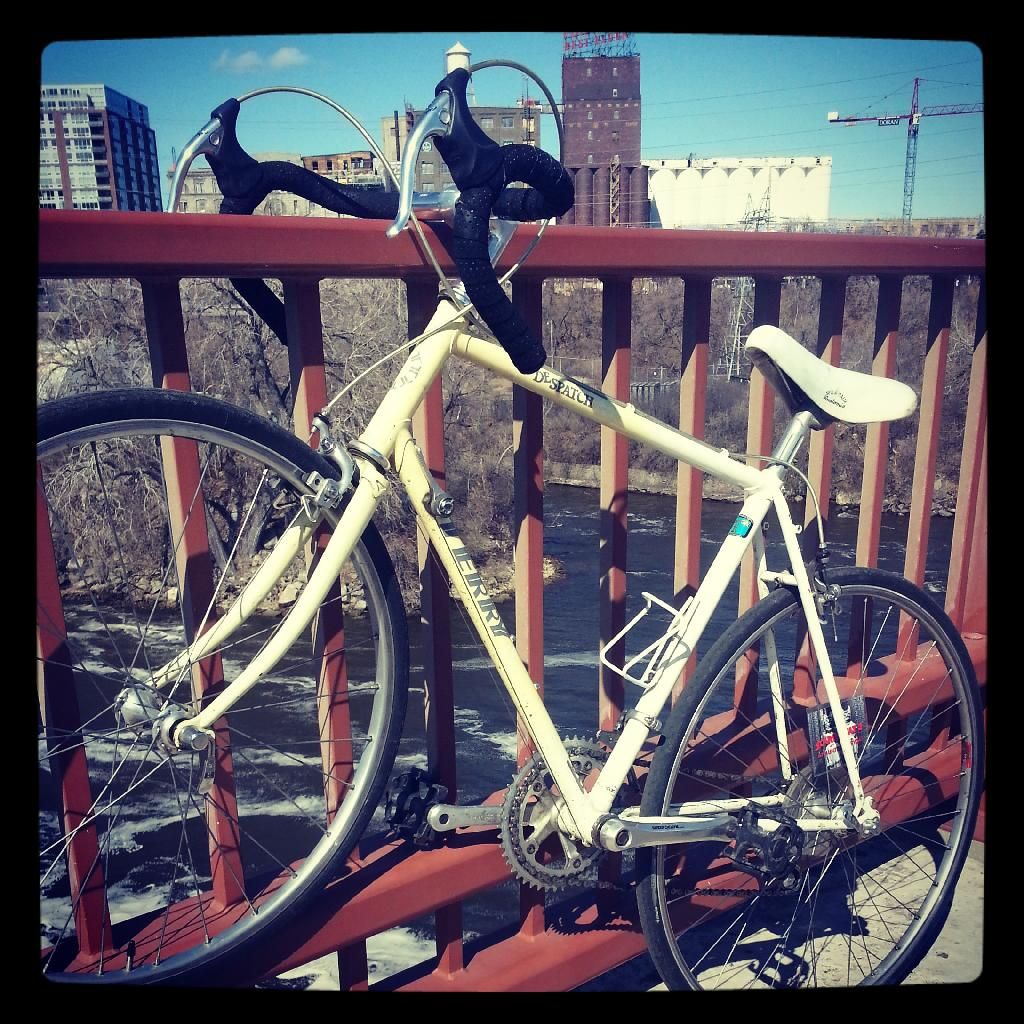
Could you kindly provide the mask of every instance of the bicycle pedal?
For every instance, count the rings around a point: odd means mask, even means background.
[[[427,823],[426,816],[431,806],[447,800],[447,787],[433,782],[423,769],[413,768],[397,775],[388,786],[385,802],[385,822],[399,835],[409,839],[418,847],[427,847],[439,840],[439,834]]]

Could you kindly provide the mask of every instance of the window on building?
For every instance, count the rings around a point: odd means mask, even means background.
[[[593,120],[593,111],[589,110],[588,109],[587,115],[587,119],[589,120]]]
[[[318,170],[319,168],[319,164],[318,160],[313,160],[312,163],[312,169],[314,170]]]
[[[493,129],[494,125],[494,118],[490,115],[483,115],[480,119],[480,124],[483,129]]]
[[[421,164],[421,173],[424,178],[433,178],[434,166],[431,161],[423,161]]]
[[[592,141],[593,137],[593,131],[589,129],[587,135],[588,141]]]
[[[619,111],[616,109],[613,113],[613,119],[619,120]]]
[[[514,127],[514,115],[502,115],[502,127],[506,128],[510,128]]]
[[[588,165],[592,165],[593,163],[593,156],[592,154],[588,154],[587,161]]]
[[[328,159],[326,162],[326,169],[329,171],[333,170],[333,163],[332,159]]]
[[[613,88],[612,90],[612,94],[613,98],[617,97],[618,95],[617,88]]]
[[[592,69],[591,67],[587,67],[586,72],[586,76],[591,78],[592,74]]]

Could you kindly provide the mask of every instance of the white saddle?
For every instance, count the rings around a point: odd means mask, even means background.
[[[917,404],[917,396],[910,387],[899,381],[832,366],[820,359],[779,328],[764,324],[751,331],[744,348],[756,365],[767,358],[782,375],[784,388],[787,379],[829,419],[855,423],[891,421],[911,415]],[[795,396],[783,395],[789,400]]]

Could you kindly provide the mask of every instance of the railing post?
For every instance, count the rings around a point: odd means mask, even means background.
[[[948,351],[950,323],[952,318],[953,278],[947,275],[936,275],[933,279],[930,299],[927,343],[921,392],[919,419],[904,571],[904,575],[919,586],[923,586],[927,556],[935,478],[935,467],[939,442],[943,388]],[[916,650],[917,629],[906,616],[901,616],[900,639],[906,638],[905,657],[912,658]]]
[[[873,567],[877,566],[880,537],[881,512],[884,496],[888,455],[889,426],[887,422],[868,423],[865,442],[865,453],[856,549],[856,564]],[[884,274],[879,280],[875,324],[875,336],[872,375],[891,379],[895,372],[902,283],[902,277]]]
[[[599,585],[600,643],[602,647],[625,626],[626,618],[627,580],[628,438],[606,427],[601,427],[600,528],[600,574]],[[630,400],[631,359],[630,342],[632,300],[630,280],[602,279],[602,391],[623,402]],[[599,706],[599,729],[613,730],[623,709],[624,685],[622,678],[602,664],[599,668],[600,689]],[[624,641],[620,641],[608,655],[609,660],[621,667],[624,662]]]
[[[417,530],[417,544],[421,591],[421,638],[425,675],[424,695],[425,729],[428,751],[428,770],[433,778],[448,789],[448,801],[455,803],[457,795],[453,680],[448,576],[425,538]],[[414,417],[413,432],[433,477],[443,489],[446,482],[442,380],[439,376],[433,383]],[[439,960],[437,972],[447,978],[464,968],[462,904],[455,902],[439,909],[435,914],[435,946]],[[406,282],[409,336],[414,337],[425,329],[437,305],[438,295],[436,282],[416,279]]]
[[[697,438],[704,439],[711,325],[712,278],[693,276],[685,278],[681,349],[681,374],[679,398],[679,429]],[[676,522],[673,583],[676,601],[681,604],[682,600],[696,592],[701,573],[700,546],[703,488],[703,475],[699,470],[680,462],[677,466]],[[695,670],[697,657],[694,651],[673,690],[673,703]]]
[[[978,515],[978,490],[982,480],[982,451],[986,434],[987,414],[987,333],[984,306],[984,281],[979,292],[979,301],[962,452],[958,481],[956,510],[952,537],[950,563],[946,591],[946,610],[953,622],[959,627],[963,625],[968,582],[982,568],[970,562],[972,540]]]
[[[40,717],[47,739],[47,750],[54,786],[58,794],[64,836],[69,837],[66,850],[69,889],[77,899],[74,911],[74,927],[81,953],[93,958],[116,949],[112,941],[101,852],[95,824],[83,825],[95,804],[84,743],[76,742],[83,725],[74,679],[74,663],[69,646],[42,472],[37,464],[36,533],[37,645],[37,682]]]
[[[749,401],[746,452],[764,454],[771,453],[774,429],[774,393],[763,374],[754,367],[749,385]],[[778,326],[780,315],[782,278],[757,276],[755,280],[755,295],[753,321],[756,325],[769,324]],[[757,588],[752,554],[748,552],[741,565],[739,600],[738,610],[740,615],[757,601]],[[748,463],[756,468],[763,468],[764,463],[751,458]]]
[[[515,588],[516,647],[540,693],[543,697],[544,671],[543,599],[543,401],[539,395],[513,385]],[[536,336],[540,338],[542,329],[542,281],[516,279],[513,284],[512,301]],[[544,931],[544,895],[523,885],[520,891],[520,909],[523,933],[537,935]],[[518,760],[521,765],[533,753],[522,724],[518,722]]]
[[[328,741],[321,745],[325,776],[329,781],[325,788],[326,816],[328,821],[332,819],[352,777],[353,771],[348,744],[329,742],[334,736],[343,740],[351,735],[350,707],[347,697],[348,681],[344,655],[345,635],[340,588],[339,580],[332,586],[314,623],[313,653],[321,662],[318,674],[318,710],[320,735]],[[312,419],[328,402],[319,281],[285,279],[283,283],[291,389],[293,397],[293,430],[300,439],[318,447],[320,438],[312,430]],[[342,990],[364,990],[369,986],[365,941],[337,951],[340,986]],[[318,530],[307,556],[307,574],[314,570],[329,540],[328,531]],[[358,856],[358,845],[352,855]]]
[[[822,278],[818,330],[815,351],[819,358],[833,366],[839,366],[841,362],[842,338],[847,278],[840,276],[830,276]],[[829,516],[831,485],[831,468],[836,428],[830,425],[823,430],[816,430],[811,433],[808,458],[808,478],[819,499],[821,518],[827,526]],[[809,494],[805,498],[804,521],[805,551],[810,552],[818,543],[816,530],[808,529],[815,519],[815,510]]]
[[[601,621],[599,642],[602,647],[626,625],[627,587],[628,438],[602,425],[601,430],[599,616]],[[602,391],[623,402],[630,401],[632,284],[630,279],[602,278]],[[624,708],[624,679],[600,663],[598,720],[600,730],[614,730]],[[618,879],[621,867],[620,857],[606,857],[598,869],[601,882],[614,883]],[[608,659],[621,668],[624,663],[625,642],[621,640],[608,654]],[[611,910],[610,901],[604,898],[604,911]],[[607,896],[607,890],[603,890],[599,899]]]
[[[987,497],[987,431],[985,431],[982,443],[974,527],[971,539],[970,562],[970,574],[965,596],[962,631],[988,636],[987,614],[988,584],[987,567],[988,537]]]
[[[197,442],[181,438],[162,439],[162,461],[179,588],[179,598],[183,623],[190,643],[201,630],[210,629],[215,621],[213,567],[205,515],[196,512],[204,503],[201,487],[202,476]],[[207,815],[214,900],[218,906],[227,907],[243,899],[243,870],[236,827],[237,811],[227,725],[223,718],[214,725],[217,759],[213,787],[209,794]],[[154,385],[184,391],[191,390],[178,280],[142,280],[143,303]],[[214,654],[192,667],[192,695],[198,700],[208,689],[223,682],[223,666],[220,654]]]
[[[771,452],[773,439],[774,393],[763,374],[754,367],[749,386],[749,405],[746,452],[764,454]],[[753,321],[756,325],[769,324],[778,325],[780,317],[782,279],[777,277],[759,277],[755,277],[755,295]],[[757,696],[757,663],[742,661],[736,666],[735,706],[741,713],[749,717],[753,715]],[[742,614],[758,601],[757,571],[752,550],[748,550],[741,563],[739,589],[738,613]],[[762,469],[765,464],[751,458],[749,464]]]

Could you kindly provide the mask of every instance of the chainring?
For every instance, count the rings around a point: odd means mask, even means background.
[[[522,766],[509,787],[503,805],[501,836],[503,853],[515,876],[527,885],[540,890],[555,890],[591,883],[596,877],[597,863],[604,850],[586,845],[561,831],[557,825],[556,802],[559,796],[555,783],[543,760],[535,754]],[[563,741],[569,760],[581,782],[607,761],[608,751],[591,740],[573,737]]]

